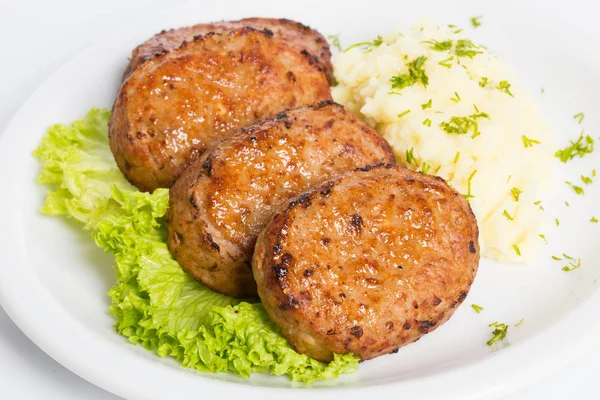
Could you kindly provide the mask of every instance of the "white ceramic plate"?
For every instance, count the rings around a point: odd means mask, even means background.
[[[0,301],[13,320],[42,349],[70,369],[95,384],[126,398],[178,398],[213,393],[258,398],[270,395],[330,397],[333,393],[347,397],[390,394],[415,398],[489,398],[509,393],[554,371],[581,354],[600,332],[600,325],[594,317],[600,305],[598,289],[600,225],[588,222],[593,214],[600,218],[600,183],[586,188],[586,196],[577,196],[561,181],[575,179],[599,165],[597,154],[559,167],[555,192],[548,195],[545,204],[548,217],[561,219],[561,226],[546,232],[550,244],[535,265],[502,265],[484,260],[470,296],[449,323],[398,353],[361,364],[357,373],[314,385],[310,390],[283,390],[292,386],[288,380],[260,374],[245,380],[229,374],[202,374],[180,368],[173,360],[160,358],[114,333],[107,293],[114,280],[111,258],[98,249],[80,227],[61,218],[44,217],[38,213],[46,190],[34,182],[40,166],[31,154],[49,125],[59,122],[66,123],[82,117],[92,106],[110,107],[131,49],[161,29],[206,21],[256,16],[292,18],[313,26],[325,34],[340,34],[345,44],[372,38],[388,29],[411,26],[421,15],[468,27],[470,16],[484,15],[482,28],[465,32],[498,53],[518,71],[523,84],[531,90],[562,142],[577,136],[580,128],[571,117],[579,111],[587,112],[584,126],[591,132],[600,132],[600,122],[593,113],[600,106],[593,96],[600,91],[599,55],[591,52],[600,36],[600,28],[595,27],[585,34],[556,15],[517,2],[464,2],[432,1],[388,2],[380,0],[279,2],[263,0],[191,3],[184,7],[163,12],[141,22],[134,21],[127,30],[113,34],[78,55],[41,86],[16,115],[0,139],[0,209],[4,213],[0,241],[3,260],[0,269]],[[489,322],[515,323],[525,317],[523,325],[510,329],[503,348],[494,352],[484,344],[490,338]],[[582,268],[567,274],[549,256],[564,252],[582,257]],[[485,305],[485,311],[477,315],[469,308],[470,303]],[[563,206],[566,199],[572,207]]]

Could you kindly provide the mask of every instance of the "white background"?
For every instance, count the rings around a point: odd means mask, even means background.
[[[61,65],[82,49],[107,33],[125,26],[162,8],[176,6],[185,0],[128,0],[77,1],[73,0],[36,1],[0,0],[0,38],[2,44],[0,61],[0,132],[5,128],[11,117],[34,90]],[[63,400],[86,399],[116,400],[116,397],[86,382],[54,361],[21,333],[0,307],[0,399],[59,399]],[[580,399],[600,399],[600,390],[596,383],[600,369],[600,342],[584,358],[560,373],[534,385],[510,398],[519,400],[543,398],[553,400],[574,396]],[[569,19],[577,21],[582,25],[595,26],[597,15],[595,2],[579,0],[564,2],[564,10],[555,7]],[[549,7],[545,2],[539,1],[540,6]],[[456,22],[464,25],[468,21]]]

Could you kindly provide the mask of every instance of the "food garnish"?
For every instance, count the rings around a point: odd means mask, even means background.
[[[493,336],[487,343],[488,346],[492,346],[495,342],[502,341],[506,336],[508,331],[509,325],[504,323],[494,322],[488,325],[489,327],[493,327],[494,329],[492,333]],[[513,327],[518,327],[524,322],[524,318],[520,319]]]
[[[414,147],[409,150],[406,150],[405,155],[407,165],[408,164],[415,163],[416,166],[416,160],[413,154]]]
[[[509,214],[507,210],[504,210],[502,214],[504,216],[505,216],[507,220],[512,221],[515,219]]]
[[[344,52],[348,52],[350,50],[354,48],[361,47],[365,47],[366,51],[371,51],[373,48],[378,47],[382,44],[383,44],[383,39],[379,34],[374,40],[370,41],[356,43],[350,46],[344,50]]]
[[[479,20],[483,17],[481,16],[477,16],[475,17],[471,17],[470,19],[471,23],[474,28],[479,28],[477,27],[481,26],[481,22]]]
[[[519,245],[513,244],[512,246],[514,250],[517,255],[517,256],[521,256],[521,252],[519,247],[517,246]]]
[[[581,175],[581,179],[584,184],[588,185],[592,183],[593,182],[592,178],[584,176],[585,175]]]
[[[340,34],[337,34],[333,35],[328,35],[327,38],[331,43],[338,51],[342,51],[342,48],[341,43],[339,38]]]
[[[580,195],[584,195],[584,189],[581,187],[573,184],[569,181],[565,181],[565,185],[566,184],[572,187],[576,194]]]
[[[467,57],[472,58],[478,54],[482,54],[483,52],[476,49],[483,48],[474,44],[471,40],[465,39],[458,39],[456,43],[454,50],[454,54],[460,57]],[[430,49],[441,52],[446,51],[450,51],[454,45],[452,40],[439,41],[435,40],[430,40],[422,42],[424,43],[430,44]]]
[[[584,136],[584,132],[583,129],[581,133],[576,142],[570,141],[571,145],[561,150],[559,150],[554,154],[558,158],[564,163],[578,156],[582,158],[587,154],[593,153],[594,147],[594,140],[591,136],[587,135]]]
[[[452,40],[439,41],[435,40],[429,40],[422,42],[432,45],[429,47],[433,50],[438,51],[447,51],[451,49],[453,44]]]
[[[577,114],[573,117],[580,125],[583,121],[584,117],[584,113],[582,112],[581,112]]]
[[[484,308],[476,304],[472,304],[471,306],[477,314],[478,313],[479,313],[484,310]]]
[[[406,115],[412,111],[409,109],[407,110],[406,110],[398,114],[397,113],[398,118],[400,118]]]
[[[469,116],[463,117],[458,117],[454,116],[447,122],[443,122],[439,124],[445,132],[451,134],[455,134],[460,135],[469,133],[469,131],[473,131],[473,137],[480,135],[479,129],[479,125],[476,119],[483,118],[490,119],[489,114],[483,113],[476,113]]]
[[[490,346],[499,341],[501,341],[506,337],[508,329],[509,326],[503,323],[494,322],[490,324],[489,323],[489,327],[493,327],[494,329],[492,332],[493,337],[489,340],[487,341],[487,345]]]
[[[514,97],[514,96],[510,91],[511,84],[508,81],[504,80],[502,81],[500,81],[497,87],[497,89],[507,94],[512,97]]]
[[[541,200],[538,200],[533,203],[533,204],[537,206],[540,210],[544,211],[544,208],[541,203],[542,203]]]
[[[470,175],[467,182],[467,186],[468,192],[463,196],[467,199],[474,198],[474,197],[471,193],[471,183],[474,176],[477,172],[477,170],[474,170]]]
[[[464,29],[460,28],[453,24],[448,24],[447,26],[451,29],[454,34],[458,34],[462,32],[463,30]]]
[[[524,147],[527,148],[531,147],[536,144],[541,144],[541,142],[537,140],[528,138],[526,135],[522,135],[522,139]]]
[[[517,202],[519,201],[519,197],[522,192],[521,190],[515,187],[514,186],[511,190],[511,193],[514,201]]]
[[[448,68],[451,68],[452,64],[452,63],[450,62],[454,60],[454,56],[451,56],[446,59],[439,62],[438,61],[438,65]]]
[[[406,87],[411,86],[419,82],[426,88],[430,80],[429,79],[423,67],[424,64],[428,58],[421,56],[406,64],[408,67],[408,73],[399,75],[397,76],[393,76],[390,80],[393,90],[400,90]]]
[[[565,258],[568,263],[568,264],[562,267],[562,270],[566,272],[570,272],[580,268],[581,264],[581,260],[580,258],[576,259],[564,253],[563,252],[563,257]]]
[[[472,58],[479,54],[483,54],[483,52],[475,49],[480,49],[481,47],[474,44],[471,40],[465,39],[461,39],[457,41],[455,50],[455,54],[460,57],[467,57]]]

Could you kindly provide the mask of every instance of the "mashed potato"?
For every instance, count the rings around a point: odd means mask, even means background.
[[[453,27],[422,23],[407,31],[387,34],[370,44],[355,47],[334,56],[335,77],[339,83],[333,90],[334,99],[347,107],[377,129],[392,145],[399,163],[421,171],[439,175],[468,198],[478,220],[483,255],[502,261],[524,262],[535,258],[543,241],[539,235],[543,214],[539,190],[549,177],[555,136],[544,122],[536,106],[525,92],[520,89],[515,74],[497,58],[465,38]]]

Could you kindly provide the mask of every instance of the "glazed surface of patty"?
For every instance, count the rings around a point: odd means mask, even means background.
[[[315,105],[289,110],[245,128],[233,136],[220,142],[189,167],[171,189],[167,220],[169,248],[185,269],[195,278],[216,291],[239,297],[256,295],[256,286],[252,275],[251,260],[256,238],[276,208],[289,199],[311,187],[357,167],[378,162],[393,162],[393,155],[389,146],[376,132],[342,107],[329,100]]]
[[[210,32],[221,33],[249,26],[258,30],[267,29],[273,32],[275,38],[281,39],[293,48],[300,52],[308,52],[326,75],[330,83],[333,84],[333,70],[329,45],[323,36],[317,31],[300,23],[286,19],[258,18],[249,18],[236,21],[224,21],[201,24],[181,28],[162,31],[134,49],[128,66],[124,74],[125,80],[135,68],[155,55],[178,47],[185,41],[192,41],[194,36],[206,34]]]
[[[151,191],[160,187],[171,187],[188,163],[199,157],[212,143],[233,133],[239,128],[288,108],[308,104],[330,98],[330,91],[325,77],[312,62],[311,58],[296,51],[267,33],[249,28],[243,28],[221,35],[215,34],[203,36],[184,45],[145,62],[121,86],[114,105],[109,126],[110,145],[118,165],[129,181],[142,190]]]
[[[422,174],[397,166],[364,168],[328,182],[291,200],[277,212],[258,238],[253,260],[253,269],[260,297],[269,315],[297,351],[321,361],[331,361],[334,353],[354,353],[362,359],[369,359],[395,351],[438,327],[447,320],[466,297],[475,276],[479,261],[478,230],[475,218],[466,200],[440,178]]]

